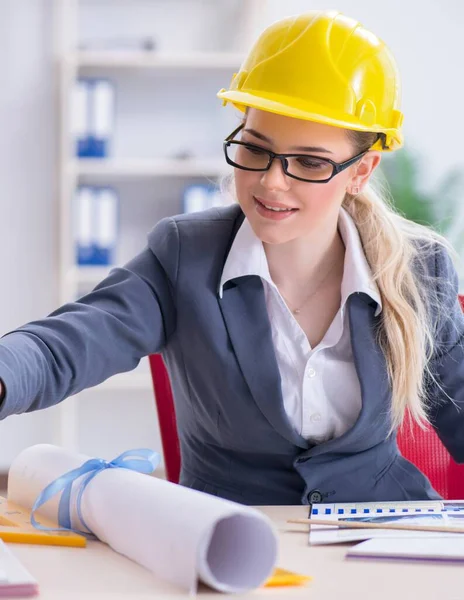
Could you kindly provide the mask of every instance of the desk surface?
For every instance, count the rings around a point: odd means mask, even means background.
[[[304,526],[286,524],[286,518],[305,518],[308,507],[286,507],[259,507],[276,522],[280,537],[280,551],[279,566],[313,576],[313,580],[308,586],[301,588],[262,588],[246,595],[230,596],[212,592],[204,588],[200,590],[199,597],[211,598],[270,599],[313,598],[319,600],[400,600],[408,598],[419,598],[423,600],[462,600],[464,596],[464,567],[453,564],[364,561],[349,561],[344,558],[347,546],[342,545],[319,547],[309,547]],[[90,542],[87,549],[22,545],[18,544],[11,545],[12,550],[39,582],[41,600],[118,600],[123,598],[133,600],[146,600],[156,598],[187,598],[176,588],[158,580],[148,571],[98,542]]]

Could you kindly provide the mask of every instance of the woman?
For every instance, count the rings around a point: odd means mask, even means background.
[[[439,498],[426,478],[398,453],[395,434],[407,410],[419,423],[429,419],[456,460],[464,460],[463,350],[460,343],[464,322],[458,303],[456,275],[441,237],[398,216],[368,185],[382,153],[402,146],[398,74],[392,57],[382,42],[356,22],[337,13],[314,11],[275,23],[261,35],[228,90],[221,90],[219,97],[243,110],[243,122],[223,143],[227,161],[233,165],[238,205],[162,220],[149,235],[147,248],[123,268],[116,269],[89,295],[56,311],[44,320],[27,325],[1,339],[0,374],[4,395],[0,416],[45,408],[118,372],[130,370],[146,355],[161,351],[168,367],[174,391],[182,458],[181,484],[247,504],[407,500]]]

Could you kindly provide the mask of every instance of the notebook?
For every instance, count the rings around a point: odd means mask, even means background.
[[[0,597],[16,598],[23,597],[29,597],[38,595],[39,591],[37,582],[10,550],[8,546],[0,539]]]
[[[441,561],[464,562],[464,536],[458,535],[452,538],[415,538],[411,537],[407,538],[376,538],[365,541],[350,548],[347,552],[346,558],[368,558],[433,561]]]

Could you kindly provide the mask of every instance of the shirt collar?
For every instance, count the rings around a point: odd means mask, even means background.
[[[341,289],[342,305],[343,307],[350,294],[357,292],[363,292],[370,296],[377,304],[376,316],[381,312],[382,306],[379,289],[372,277],[371,271],[364,252],[359,234],[353,219],[345,209],[341,207],[338,223],[338,227],[345,246],[345,253],[344,270]],[[263,244],[255,234],[248,220],[245,218],[233,242],[224,266],[218,291],[221,298],[223,294],[223,287],[227,282],[237,278],[252,275],[258,276],[265,280],[273,286],[275,285],[271,278]]]
[[[267,260],[262,243],[254,232],[246,216],[236,235],[231,247],[224,266],[218,291],[221,298],[223,294],[223,286],[229,281],[241,277],[252,275],[256,275],[274,285],[269,270]]]

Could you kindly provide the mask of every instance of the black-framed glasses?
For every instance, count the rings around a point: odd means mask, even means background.
[[[316,183],[326,183],[338,174],[362,158],[370,149],[365,150],[344,162],[338,163],[324,157],[306,154],[278,154],[255,144],[239,141],[233,139],[245,125],[241,124],[224,140],[223,145],[226,160],[228,164],[241,169],[251,171],[268,171],[275,159],[280,160],[284,173],[290,177],[302,181]]]

